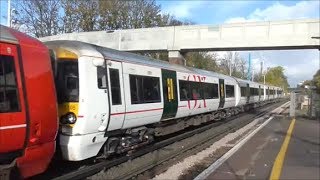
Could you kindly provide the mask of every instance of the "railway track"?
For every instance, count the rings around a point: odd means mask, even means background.
[[[175,158],[180,159],[200,151],[227,134],[241,128],[255,119],[261,117],[267,118],[273,114],[268,113],[276,107],[277,107],[282,103],[275,103],[252,111],[236,115],[225,120],[212,123],[205,124],[195,128],[189,128],[184,131],[174,134],[170,136],[166,136],[158,142],[151,144],[128,155],[124,156],[116,157],[85,166],[57,177],[47,176],[43,174],[36,179],[51,178],[58,180],[63,179],[109,179],[129,179],[138,175]],[[187,140],[192,138],[194,140]]]

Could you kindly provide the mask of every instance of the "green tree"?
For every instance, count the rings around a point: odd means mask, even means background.
[[[217,71],[218,69],[218,67],[216,63],[217,56],[216,53],[200,52],[190,52],[185,55],[186,63],[187,66],[193,67],[206,70],[213,71]]]
[[[97,26],[99,15],[99,2],[96,0],[61,0],[62,7],[64,11],[64,14],[62,15],[63,23],[63,31],[68,33],[73,32],[87,32],[96,30],[100,30]]]
[[[99,6],[99,21],[98,19],[99,30],[105,30],[128,29],[144,28],[153,27],[157,27],[169,25],[171,16],[167,14],[161,14],[161,6],[157,5],[155,0],[134,0],[130,1],[116,0],[110,1],[102,0],[98,0]]]
[[[276,66],[278,67],[274,67],[270,68],[266,74],[265,80],[266,78],[266,84],[268,84],[284,88],[285,92],[288,89],[289,85],[287,79],[287,78],[284,74],[284,68],[280,66]]]

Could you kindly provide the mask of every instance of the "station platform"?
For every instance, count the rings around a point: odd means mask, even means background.
[[[320,179],[320,120],[310,120],[302,117],[290,118],[286,115],[276,116],[241,147],[231,156],[220,165],[209,175],[207,175],[205,179],[284,179],[295,179],[304,180],[308,179],[313,180]]]

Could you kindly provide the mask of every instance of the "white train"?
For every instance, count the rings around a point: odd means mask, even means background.
[[[44,43],[52,50],[52,57],[56,59],[54,65],[59,106],[60,128],[60,145],[64,159],[72,161],[78,161],[93,157],[101,154],[105,156],[114,153],[119,153],[127,151],[151,142],[155,136],[160,136],[172,133],[190,126],[196,125],[213,120],[218,120],[238,113],[245,110],[249,107],[256,107],[281,98],[283,93],[281,88],[261,84],[207,71],[173,64],[130,53],[118,51],[89,44],[76,41],[52,41]]]

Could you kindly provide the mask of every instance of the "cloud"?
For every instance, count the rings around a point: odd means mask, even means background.
[[[167,8],[163,9],[163,12],[168,13],[174,16],[179,19],[180,18],[184,19],[187,18],[191,17],[192,13],[192,11],[202,6],[205,2],[206,1],[171,1],[169,6]]]
[[[289,50],[287,51],[257,51],[258,53],[253,52],[252,63],[254,69],[260,71],[260,63],[264,58],[265,64],[264,70],[268,67],[282,66],[285,70],[285,74],[288,78],[288,81],[291,87],[295,87],[300,81],[312,79],[313,76],[319,68],[320,55],[318,50]],[[284,20],[291,19],[314,18],[319,18],[320,14],[319,10],[320,6],[320,1],[301,1],[291,5],[285,5],[280,2],[275,2],[270,6],[263,9],[257,8],[253,11],[246,17],[233,17],[226,20],[225,23],[247,22],[260,21]],[[243,56],[246,59],[248,52],[239,53]]]
[[[318,1],[300,1],[293,5],[285,5],[279,2],[275,2],[270,6],[264,9],[257,8],[251,13],[246,17],[234,17],[230,18],[225,21],[227,23],[243,22],[262,21],[280,20],[295,19],[299,19],[306,18],[315,17],[319,18],[319,14],[320,2]]]
[[[280,51],[262,51],[252,52],[252,64],[256,72],[260,72],[260,63],[263,59],[265,63],[264,65],[264,69],[271,67],[281,66],[285,69],[284,74],[287,76],[290,87],[295,87],[300,82],[304,80],[309,80],[313,78],[313,76],[319,68],[320,54],[318,50],[282,50]],[[240,55],[245,58],[249,52],[241,52]]]

